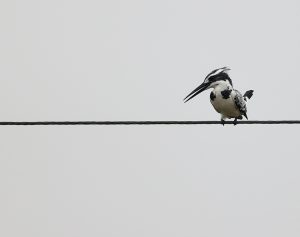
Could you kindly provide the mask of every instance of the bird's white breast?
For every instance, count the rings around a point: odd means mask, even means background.
[[[215,95],[215,97],[211,102],[216,111],[224,116],[228,118],[235,118],[240,116],[241,114],[237,107],[236,106],[234,100],[234,98],[235,94],[234,89],[231,93],[229,97],[230,98],[224,99],[221,93],[221,89],[217,88],[215,88],[213,92]]]

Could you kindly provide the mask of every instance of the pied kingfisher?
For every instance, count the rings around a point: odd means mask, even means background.
[[[232,81],[227,72],[231,69],[225,67],[216,69],[207,75],[203,83],[194,90],[187,96],[185,97],[184,102],[188,101],[200,93],[207,89],[213,88],[213,90],[210,94],[210,101],[216,111],[221,114],[221,121],[224,126],[225,119],[230,118],[234,118],[234,125],[238,124],[237,123],[237,119],[242,119],[242,116],[244,116],[248,119],[247,115],[247,111],[246,104],[247,100],[251,98],[253,94],[253,90],[246,91],[246,92],[243,96],[237,89],[236,91],[233,87]]]

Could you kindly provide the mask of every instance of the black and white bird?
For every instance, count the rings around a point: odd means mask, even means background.
[[[221,114],[221,121],[224,126],[225,119],[229,118],[234,118],[234,125],[236,125],[238,119],[243,119],[242,115],[248,119],[247,115],[247,111],[246,102],[251,98],[253,94],[253,90],[247,90],[243,96],[238,90],[233,88],[232,81],[228,74],[229,69],[227,66],[222,68],[216,69],[207,75],[203,83],[194,90],[187,96],[185,97],[184,102],[188,101],[200,93],[208,89],[213,88],[213,90],[210,94],[210,101],[216,111]]]

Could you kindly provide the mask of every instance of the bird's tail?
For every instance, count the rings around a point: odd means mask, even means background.
[[[248,92],[247,90],[243,96],[246,102],[247,100],[248,102],[248,98],[249,99],[253,96],[253,92],[255,91],[252,90],[248,90]]]

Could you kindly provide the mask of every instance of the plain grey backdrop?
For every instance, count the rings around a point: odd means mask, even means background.
[[[234,86],[242,92],[252,88],[256,92],[248,105],[248,119],[300,119],[299,98],[300,20],[299,1],[293,0],[280,1],[262,0],[245,1],[139,0],[49,0],[2,0],[0,4],[0,93],[1,121],[72,120],[220,120],[209,101],[209,92],[203,93],[184,105],[183,98],[204,80],[205,76],[213,69],[224,66],[230,67]],[[300,222],[299,125],[241,125],[235,126],[202,125],[198,126],[106,126],[0,127],[0,235],[5,237],[76,236],[138,237],[143,236],[181,236],[230,237],[248,236],[300,237]]]

